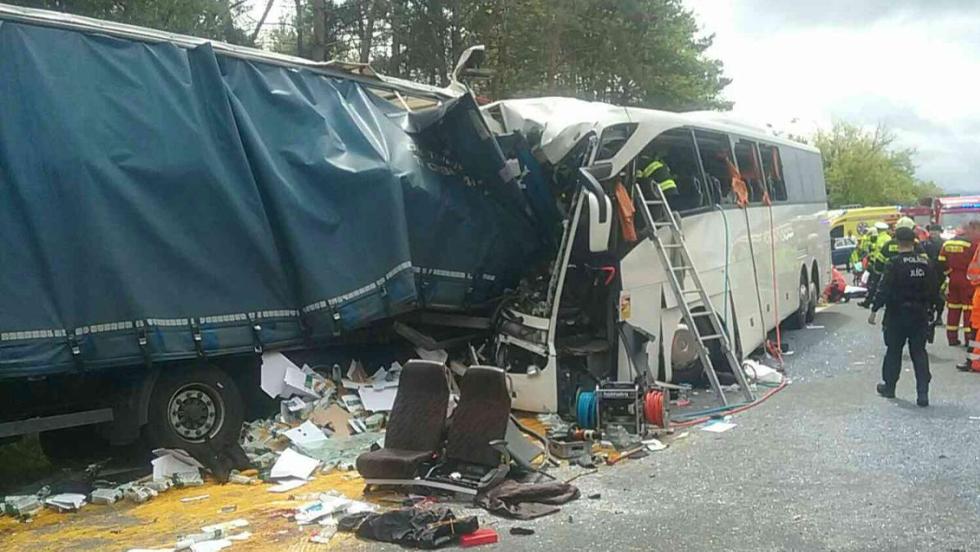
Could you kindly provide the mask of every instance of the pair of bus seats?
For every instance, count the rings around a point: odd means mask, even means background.
[[[444,365],[431,361],[411,360],[403,368],[396,397],[388,420],[384,448],[360,454],[355,465],[368,486],[423,486],[470,494],[493,485],[506,477],[511,460],[505,438],[510,420],[511,401],[505,373],[499,368],[483,366],[470,366],[460,380],[458,405],[447,419],[449,398],[448,373]]]

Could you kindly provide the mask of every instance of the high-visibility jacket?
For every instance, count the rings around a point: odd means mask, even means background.
[[[949,240],[944,243],[940,250],[938,261],[940,265],[949,279],[951,285],[964,284],[970,283],[967,277],[967,270],[973,258],[976,251],[976,245],[964,239],[958,237]]]
[[[856,247],[852,252],[850,260],[851,264],[855,265],[870,253],[871,239],[871,235],[867,233],[861,236]]]
[[[875,269],[877,272],[884,273],[887,262],[899,254],[899,244],[896,239],[891,238],[882,245],[877,256]],[[925,251],[919,242],[916,240],[913,251],[917,254],[922,255],[926,255]]]
[[[639,177],[641,180],[650,179],[658,185],[661,191],[665,194],[676,191],[677,187],[676,183],[672,176],[670,171],[666,164],[659,160],[655,160],[651,162],[640,172]]]
[[[869,253],[869,260],[874,270],[880,273],[883,269],[885,263],[884,250],[886,244],[891,240],[891,236],[884,232],[880,232],[874,241],[872,241]]]

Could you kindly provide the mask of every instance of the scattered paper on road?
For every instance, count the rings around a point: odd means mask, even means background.
[[[308,420],[299,426],[283,433],[292,443],[307,448],[314,448],[322,445],[328,438],[321,429]]]
[[[669,447],[665,444],[656,438],[652,438],[647,440],[643,440],[642,444],[646,446],[647,450],[653,452],[664,450]]]
[[[737,426],[736,424],[728,421],[722,420],[717,421],[713,421],[706,424],[701,428],[703,432],[704,431],[716,433],[720,433],[725,432]]]
[[[153,468],[153,478],[156,482],[171,478],[176,475],[199,475],[199,470],[204,467],[196,460],[183,450],[175,449],[156,449],[152,451],[158,457],[151,461]]]
[[[308,483],[305,479],[292,478],[283,480],[278,484],[273,486],[268,489],[269,492],[278,493],[283,493],[288,492]]]
[[[317,460],[304,455],[297,452],[292,449],[286,449],[273,466],[270,473],[270,477],[274,479],[289,478],[308,479],[311,474],[316,468],[319,462]]]

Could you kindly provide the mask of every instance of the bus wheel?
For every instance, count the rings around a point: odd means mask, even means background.
[[[798,289],[798,308],[786,321],[786,327],[790,329],[802,329],[806,324],[808,320],[808,312],[810,308],[810,289],[805,274],[801,273]]]
[[[817,280],[815,273],[814,276],[810,278],[809,289],[809,295],[805,320],[806,323],[811,323],[815,320],[816,309],[819,299],[819,283]]]
[[[203,365],[169,370],[162,372],[154,387],[149,404],[148,421],[145,431],[148,442],[154,447],[194,449],[210,441],[220,446],[238,440],[244,419],[244,405],[237,386],[232,378],[223,371],[213,366]]]

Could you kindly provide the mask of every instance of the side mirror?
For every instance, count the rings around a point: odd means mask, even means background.
[[[588,212],[587,224],[589,248],[591,252],[598,253],[607,251],[612,228],[612,206],[609,198],[598,181],[589,170],[584,167],[580,169],[582,190],[586,195],[586,204]]]
[[[472,80],[486,80],[492,77],[493,71],[480,68],[486,59],[485,45],[477,45],[469,48],[464,51],[459,58],[450,78],[450,88],[461,92],[465,92],[469,89],[462,81],[463,79]]]

